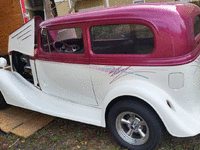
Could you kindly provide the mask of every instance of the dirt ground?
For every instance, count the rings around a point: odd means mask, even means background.
[[[0,149],[19,150],[68,150],[66,149],[73,150],[79,149],[88,150],[124,150],[124,148],[120,147],[109,133],[108,129],[94,126],[85,124],[64,119],[56,118],[50,123],[26,139],[13,134],[5,134],[0,131],[0,144],[1,148]],[[200,150],[200,135],[194,137],[188,138],[176,138],[166,134],[163,139],[157,150]]]

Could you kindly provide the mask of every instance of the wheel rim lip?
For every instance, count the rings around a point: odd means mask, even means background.
[[[135,113],[127,111],[128,112],[123,112],[118,115],[116,119],[116,129],[119,135],[123,140],[132,145],[141,145],[145,143],[146,143],[146,142],[149,138],[149,128],[146,122],[141,116]],[[146,127],[146,132],[145,137],[141,138],[135,138],[131,137],[125,132],[123,126],[122,127],[123,122],[122,124],[121,120],[125,115],[129,115],[132,114],[136,116],[138,117],[136,118],[142,119],[140,120],[145,122],[145,123],[146,124],[142,125]]]

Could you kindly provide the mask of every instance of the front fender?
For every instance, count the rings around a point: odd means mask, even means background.
[[[172,98],[169,94],[164,92],[163,90],[152,84],[148,82],[138,80],[136,81],[130,80],[132,81],[126,81],[113,86],[106,96],[102,107],[102,123],[103,121],[105,126],[105,115],[106,109],[110,102],[118,97],[127,96],[131,96],[136,97],[144,101],[150,105],[156,112],[164,124],[169,133],[173,135],[173,136],[182,137],[192,136],[198,134],[200,131],[195,129],[199,126],[199,123],[198,125],[193,117],[192,119],[188,113],[177,104],[175,99]],[[171,109],[167,103],[167,99],[173,106]]]
[[[25,107],[25,103],[20,101],[20,99],[25,99],[25,97],[23,93],[19,89],[21,88],[18,86],[23,86],[23,84],[19,83],[17,79],[18,79],[18,77],[17,73],[14,73],[6,70],[0,69],[0,90],[2,93],[4,97],[6,102],[9,104],[11,104],[17,106]],[[19,99],[19,101],[16,101],[16,99]]]

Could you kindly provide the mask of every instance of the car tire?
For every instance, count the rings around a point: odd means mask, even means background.
[[[5,100],[4,97],[0,91],[0,110],[4,109],[8,107],[8,105]]]
[[[140,101],[125,100],[123,101],[118,102],[110,109],[107,120],[107,125],[111,133],[114,137],[118,143],[120,145],[126,148],[133,150],[151,150],[158,146],[162,138],[163,130],[163,125],[161,121],[157,115],[150,107],[145,104],[138,102]]]

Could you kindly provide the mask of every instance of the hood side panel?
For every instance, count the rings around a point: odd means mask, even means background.
[[[11,34],[10,35],[9,37],[8,52],[12,51],[16,51],[30,56],[34,56],[34,47],[35,31],[35,21],[33,18],[32,20],[25,24],[21,27]]]

